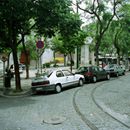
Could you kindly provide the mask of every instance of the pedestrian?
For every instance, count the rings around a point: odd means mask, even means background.
[[[4,84],[5,88],[10,88],[11,86],[11,73],[10,69],[6,68],[6,71]]]
[[[12,79],[14,77],[14,73],[13,72],[14,68],[13,65],[11,65],[9,71]]]

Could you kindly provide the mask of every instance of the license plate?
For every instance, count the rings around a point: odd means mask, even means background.
[[[35,90],[42,90],[42,88],[38,88]]]

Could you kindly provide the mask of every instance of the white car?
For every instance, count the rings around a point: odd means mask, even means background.
[[[76,85],[83,86],[84,82],[84,76],[79,74],[74,74],[67,70],[61,70],[57,69],[59,70],[55,70],[48,72],[42,76],[41,77],[37,77],[34,79],[32,81],[31,87],[32,93],[36,93],[38,91],[56,91],[54,92],[59,93],[63,90],[61,89],[67,87],[74,85]]]

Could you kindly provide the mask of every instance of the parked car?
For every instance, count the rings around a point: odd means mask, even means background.
[[[38,91],[55,91],[56,93],[60,93],[62,91],[62,87],[63,88],[75,85],[83,86],[84,82],[84,76],[79,74],[74,74],[67,70],[62,70],[58,69],[56,70],[52,70],[48,72],[43,74],[43,75],[32,80],[31,87],[32,93],[36,93]]]
[[[125,65],[120,65],[121,67],[124,71],[125,73],[126,69]]]
[[[116,64],[110,64],[108,65],[107,65],[103,68],[108,72],[109,72],[111,76],[114,76],[118,77],[120,75],[125,75],[125,70],[120,66]]]
[[[26,65],[25,67],[25,65],[20,63],[19,66],[21,68],[23,69],[21,70],[25,70]]]
[[[14,73],[15,73],[14,67],[13,63],[10,67],[11,72]],[[19,63],[19,73],[23,73],[23,69],[21,65]]]
[[[107,72],[103,69],[102,68],[97,66],[90,65],[88,66],[83,66],[79,67],[76,73],[76,74],[80,74],[84,75],[86,83],[87,82],[95,82],[99,80],[104,80],[105,79],[109,80],[110,79],[110,75],[109,72]]]

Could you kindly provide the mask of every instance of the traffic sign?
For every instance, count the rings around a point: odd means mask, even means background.
[[[42,49],[44,46],[44,42],[42,41],[38,41],[36,44],[36,45],[38,49]]]

